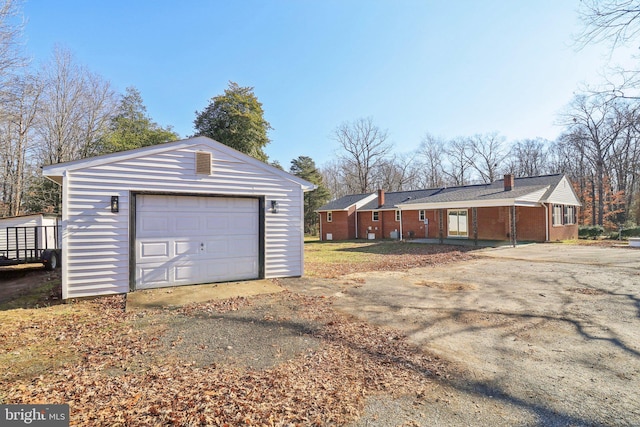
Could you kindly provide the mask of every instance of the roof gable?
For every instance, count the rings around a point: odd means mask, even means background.
[[[43,167],[43,175],[61,185],[61,180],[67,171],[72,171],[100,166],[112,163],[116,163],[143,157],[184,149],[195,148],[199,146],[205,146],[214,151],[222,152],[226,155],[239,161],[250,164],[265,172],[293,182],[301,186],[304,191],[310,191],[316,188],[314,184],[267,164],[207,137],[201,136],[120,152],[84,159],[47,166]]]

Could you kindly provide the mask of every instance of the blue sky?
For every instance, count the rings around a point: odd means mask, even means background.
[[[488,0],[484,1],[276,0],[173,0],[24,0],[26,49],[36,63],[49,58],[56,43],[72,51],[77,61],[110,81],[119,92],[132,85],[141,92],[150,117],[163,126],[170,125],[183,137],[192,134],[195,111],[204,109],[210,98],[222,93],[230,80],[253,88],[265,111],[265,117],[273,127],[266,153],[288,169],[291,159],[304,155],[312,157],[319,166],[334,158],[339,145],[331,138],[333,130],[342,122],[370,116],[381,129],[386,129],[397,153],[407,153],[417,148],[426,132],[446,138],[497,131],[509,141],[537,137],[555,139],[562,129],[554,124],[558,115],[584,83],[596,83],[607,60],[605,46],[591,46],[579,51],[573,47],[573,35],[581,30],[577,12],[579,0]]]

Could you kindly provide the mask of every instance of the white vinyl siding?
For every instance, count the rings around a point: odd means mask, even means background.
[[[262,166],[235,156],[231,150],[217,148],[217,142],[185,144],[163,151],[157,150],[147,154],[144,148],[139,156],[118,159],[118,154],[113,155],[114,161],[90,163],[86,168],[68,168],[63,183],[63,226],[65,230],[63,239],[63,298],[68,298],[129,292],[130,227],[129,218],[131,193],[155,193],[191,195],[199,194],[261,197],[278,201],[279,213],[272,213],[267,205],[265,211],[264,274],[265,278],[300,276],[303,270],[303,192],[300,184],[282,177]],[[196,175],[195,152],[212,151],[212,175]],[[111,196],[119,196],[120,208],[118,214],[110,211]]]

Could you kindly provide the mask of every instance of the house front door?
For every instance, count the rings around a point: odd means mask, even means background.
[[[448,237],[461,237],[468,238],[468,210],[452,209],[447,211],[448,223]]]

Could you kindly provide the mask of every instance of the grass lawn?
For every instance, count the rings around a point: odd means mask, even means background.
[[[352,241],[321,242],[316,239],[306,238],[305,243],[305,275],[312,277],[334,278],[354,272],[395,270],[441,264],[453,261],[468,259],[475,247],[444,245],[433,245],[391,240],[375,241],[364,240]]]

